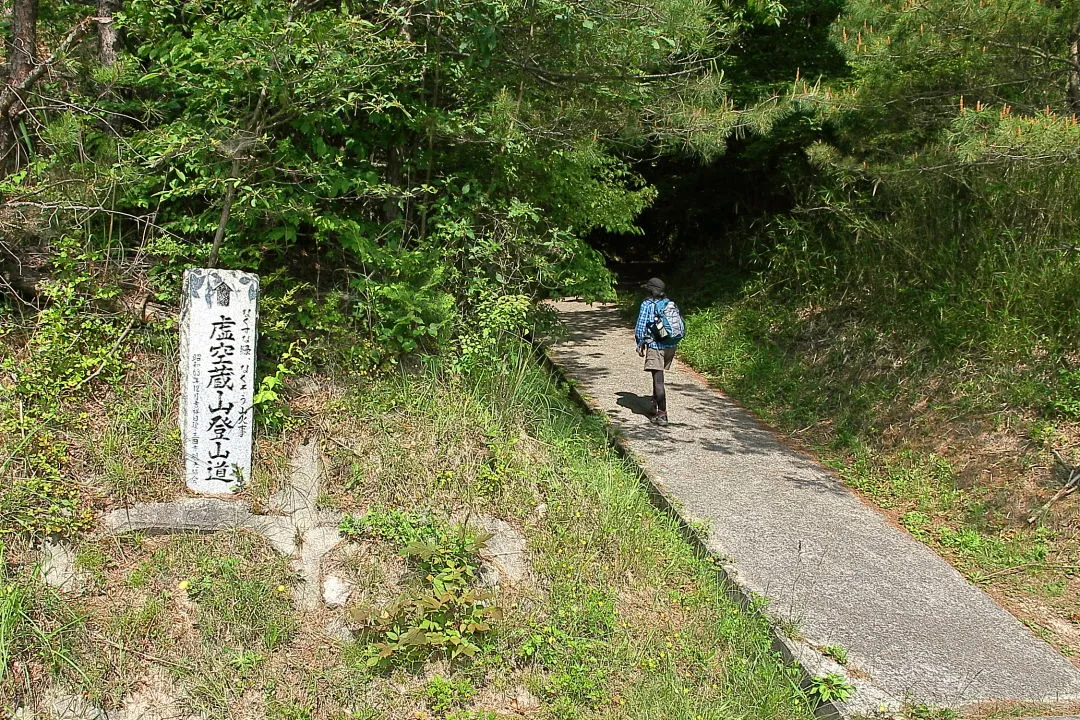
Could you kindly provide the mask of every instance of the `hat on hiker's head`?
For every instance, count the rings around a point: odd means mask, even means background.
[[[653,277],[646,282],[642,287],[642,288],[658,294],[663,294],[665,291],[665,284],[660,278]]]

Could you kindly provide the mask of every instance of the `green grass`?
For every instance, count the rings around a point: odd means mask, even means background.
[[[78,682],[85,678],[77,658],[79,645],[85,638],[84,617],[62,599],[56,591],[44,585],[32,570],[17,570],[6,563],[4,544],[0,543],[0,709],[11,710],[27,702],[32,702],[43,689],[34,681],[41,676],[61,677],[70,682]]]
[[[500,720],[514,709],[517,696],[536,698],[535,717],[556,720],[619,718],[804,720],[812,717],[811,701],[798,686],[798,673],[774,653],[768,621],[731,601],[718,567],[687,544],[676,521],[652,505],[635,471],[607,445],[601,420],[584,414],[524,349],[514,348],[507,359],[464,376],[432,365],[409,374],[318,379],[325,391],[292,414],[298,426],[258,441],[266,479],[250,492],[258,503],[287,469],[281,460],[303,436],[321,436],[327,477],[320,503],[352,514],[357,532],[327,561],[337,574],[357,583],[349,608],[339,614],[357,635],[353,643],[330,642],[324,633],[329,615],[301,615],[295,606],[295,572],[261,538],[245,532],[79,541],[75,553],[88,582],[85,596],[48,606],[49,594],[26,579],[20,580],[19,608],[32,599],[37,610],[8,612],[0,626],[3,639],[17,616],[21,640],[4,644],[15,668],[37,663],[21,702],[34,702],[56,679],[110,711],[143,686],[164,683],[164,697],[180,697],[178,708],[216,718],[334,719],[342,717]],[[419,527],[452,527],[470,514],[495,515],[520,530],[528,540],[528,582],[472,598],[490,609],[490,630],[474,633],[474,654],[418,653],[408,663],[367,663],[385,637],[363,631],[362,612],[401,600],[426,601],[450,565],[414,559],[415,543],[436,541]],[[137,425],[160,426],[160,406],[146,393],[133,389],[117,393],[106,423],[94,423],[95,432],[132,441],[123,473],[150,473],[158,487],[145,496],[110,483],[113,498],[159,497],[181,481],[169,465],[157,464]],[[26,617],[53,631],[61,626],[40,608],[66,608],[79,623],[46,643],[27,641]],[[466,573],[456,591],[463,597],[475,587],[475,577]],[[446,561],[474,562],[455,550]]]
[[[393,480],[407,467],[411,483],[393,487],[406,495],[397,504],[437,515],[458,509],[497,515],[524,529],[538,586],[521,594],[499,596],[506,617],[476,662],[483,671],[472,680],[478,690],[525,681],[552,718],[724,718],[734,715],[765,718],[809,717],[809,701],[797,687],[797,674],[773,653],[769,626],[760,616],[744,614],[728,597],[714,563],[698,557],[684,540],[676,523],[651,504],[634,471],[606,445],[599,420],[582,414],[542,371],[524,359],[464,379],[448,377],[432,369],[427,375],[364,388],[340,400],[337,428],[353,422],[378,439],[380,458]],[[356,470],[352,453],[342,452],[333,463],[346,481],[338,486],[336,505],[360,508],[386,504],[386,491],[377,478]],[[468,462],[469,454],[479,450],[480,462]]]
[[[203,642],[214,648],[231,648],[237,651],[268,652],[285,645],[298,628],[291,598],[285,590],[292,584],[293,573],[286,558],[279,557],[261,538],[245,533],[218,533],[213,536],[181,535],[172,538],[135,567],[128,575],[126,584],[156,593],[170,592],[196,606],[194,621]]]
[[[171,482],[180,471],[180,461],[183,455],[179,428],[176,421],[179,386],[175,360],[170,350],[155,360],[154,368],[142,368],[128,380],[133,383],[116,388],[103,418],[105,425],[95,443],[89,447],[93,470],[100,476],[112,498],[120,504],[159,501],[170,496],[172,492]]]

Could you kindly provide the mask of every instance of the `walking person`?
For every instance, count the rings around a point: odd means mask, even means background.
[[[658,426],[668,426],[668,418],[664,372],[670,368],[679,341],[684,336],[685,326],[675,303],[666,297],[664,282],[658,278],[652,278],[642,286],[650,295],[641,304],[635,328],[635,337],[638,355],[645,358],[644,370],[652,374],[653,414],[651,421]]]

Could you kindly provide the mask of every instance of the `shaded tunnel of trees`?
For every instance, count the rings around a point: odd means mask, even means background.
[[[799,203],[801,189],[816,180],[805,149],[815,141],[839,142],[836,132],[811,112],[797,111],[779,118],[766,133],[741,131],[729,138],[723,155],[707,160],[687,154],[662,154],[637,160],[633,168],[658,191],[657,200],[638,217],[639,234],[594,232],[589,241],[605,255],[623,287],[632,288],[656,272],[674,279],[697,300],[705,301],[736,286],[738,279],[754,268],[760,238],[753,235],[754,225],[790,211]],[[757,26],[743,38],[723,70],[740,102],[748,105],[786,94],[797,77],[821,83],[849,76],[848,64],[830,36],[830,29],[844,8],[842,0],[823,2],[787,2],[783,24]],[[707,269],[709,290],[705,291],[703,269]]]

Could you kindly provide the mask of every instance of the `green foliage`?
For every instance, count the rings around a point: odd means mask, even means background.
[[[313,716],[313,710],[303,705],[291,702],[280,702],[274,699],[268,703],[267,707],[266,716],[268,720],[312,720]]]
[[[553,586],[551,593],[553,609],[548,625],[535,627],[518,649],[518,656],[537,663],[548,671],[543,689],[553,698],[563,698],[581,706],[596,706],[607,699],[607,678],[615,670],[606,651],[617,623],[613,597],[598,588],[579,585],[572,577]]]
[[[445,657],[451,661],[474,658],[481,651],[485,636],[492,630],[491,622],[502,617],[501,610],[492,604],[493,594],[474,587],[478,568],[476,554],[487,538],[471,536],[462,528],[451,528],[427,518],[403,512],[373,510],[358,520],[347,515],[341,529],[348,535],[365,535],[395,544],[419,577],[414,585],[385,606],[353,610],[353,619],[361,624],[366,641],[364,664],[369,667],[386,667],[415,664],[433,657]]]
[[[37,314],[24,347],[24,355],[9,355],[0,362],[0,369],[15,379],[13,383],[0,385],[0,402],[22,401],[22,424],[55,420],[62,405],[83,388],[92,376],[115,377],[124,366],[116,354],[115,340],[121,330],[116,321],[105,314],[106,303],[116,297],[120,289],[97,274],[101,254],[83,249],[82,244],[71,238],[62,238],[53,249],[53,276],[41,287],[48,305]]]
[[[858,93],[841,101],[841,106],[851,108],[853,119],[864,134],[858,142],[868,148],[878,142],[878,152],[891,153],[899,144],[904,150],[919,149],[912,145],[931,140],[955,115],[962,102],[973,109],[979,104],[1011,104],[1026,114],[1065,104],[1065,83],[1053,80],[1042,71],[1047,58],[1065,55],[1079,15],[1075,3],[1025,3],[1021,5],[933,0],[909,8],[863,0],[851,3],[835,27],[834,36],[853,69]],[[905,102],[887,106],[881,104],[903,97]]]
[[[596,705],[607,698],[607,678],[612,669],[605,655],[606,644],[594,638],[575,636],[557,626],[538,627],[519,648],[518,653],[522,658],[536,662],[550,671],[544,689],[552,698],[562,698],[583,706]]]
[[[21,352],[7,355],[0,360],[0,369],[9,379],[0,384],[0,402],[5,411],[0,418],[0,431],[27,431],[39,424],[59,420],[63,406],[82,393],[92,377],[115,378],[124,366],[116,352],[116,339],[122,330],[116,319],[108,314],[109,306],[119,293],[119,289],[106,274],[104,253],[95,250],[72,237],[64,236],[50,248],[50,278],[40,287],[46,307],[31,317]]]
[[[1076,102],[1065,95],[1065,76],[1052,80],[1043,71],[1046,62],[1068,63],[1069,39],[1079,20],[1076,4],[933,2],[905,6],[862,0],[848,3],[831,28],[833,44],[845,57],[849,75],[832,67],[824,92],[771,130],[767,138],[744,143],[723,180],[734,185],[778,187],[765,202],[737,195],[736,206],[716,208],[730,219],[720,248],[736,254],[734,258],[709,259],[712,244],[688,255],[688,281],[703,304],[735,299],[729,307],[702,315],[698,325],[710,339],[688,337],[687,352],[738,395],[763,396],[797,429],[827,420],[835,425],[838,446],[875,437],[883,414],[917,398],[898,398],[936,372],[970,377],[939,402],[962,401],[957,414],[998,407],[1070,416],[1069,354],[1080,338],[1075,299],[1080,291],[1080,254],[1072,248],[1080,215]],[[751,276],[727,277],[721,286],[702,266],[741,265]]]
[[[489,436],[487,447],[490,454],[484,463],[478,469],[475,480],[478,492],[483,496],[489,498],[498,498],[513,481],[514,473],[520,471],[517,467],[516,458],[518,438],[514,437],[505,438],[495,435]]]
[[[59,476],[56,469],[62,458],[54,457],[57,447],[49,439],[48,435],[31,444],[23,461],[33,474],[15,477],[0,490],[0,536],[17,533],[35,537],[57,536],[66,537],[74,536],[91,528],[94,520],[85,490],[76,482]]]
[[[828,645],[822,648],[822,653],[831,658],[841,665],[846,665],[848,661],[848,652],[843,646],[833,644],[835,645]]]
[[[499,715],[493,711],[483,710],[460,710],[446,714],[446,720],[499,720]]]
[[[520,305],[559,294],[610,296],[613,277],[584,239],[595,230],[637,233],[636,216],[657,197],[627,158],[653,147],[715,156],[735,129],[750,121],[727,100],[718,58],[743,26],[779,20],[783,10],[775,1],[723,8],[702,0],[650,0],[642,4],[581,3],[507,4],[498,0],[452,0],[422,9],[405,0],[360,4],[317,4],[300,13],[288,0],[238,3],[130,0],[115,20],[123,38],[120,61],[111,68],[96,67],[90,55],[67,58],[46,86],[61,102],[31,112],[31,161],[0,181],[4,197],[33,197],[61,228],[83,222],[105,227],[119,259],[138,259],[140,282],[163,301],[176,298],[183,269],[206,263],[217,232],[221,232],[220,265],[258,271],[266,278],[264,356],[278,359],[300,333],[316,336],[315,356],[337,344],[341,360],[364,367],[391,365],[402,354],[442,350],[460,336],[464,366],[481,361],[501,334],[521,334]],[[55,36],[74,15],[44,13],[42,36]],[[67,363],[94,363],[102,358],[86,352],[68,354]]]
[[[846,701],[852,697],[855,691],[854,686],[850,684],[844,676],[836,673],[830,673],[813,678],[810,682],[810,686],[807,692],[813,702],[817,704],[834,700],[842,702]]]
[[[455,680],[448,679],[437,674],[427,684],[425,691],[430,708],[437,713],[445,713],[458,709],[476,694],[476,690],[466,677]]]
[[[83,420],[77,409],[95,381],[115,381],[127,367],[118,345],[125,332],[111,309],[119,291],[108,271],[106,254],[70,236],[62,236],[50,249],[50,278],[41,285],[44,308],[35,314],[4,317],[11,336],[0,340],[16,350],[0,357],[0,476],[11,479],[0,488],[0,534],[23,533],[33,536],[78,534],[90,526],[92,513],[86,491],[69,475],[66,428]]]
[[[532,304],[529,298],[523,295],[499,295],[492,293],[478,293],[474,311],[469,313],[469,324],[462,329],[460,340],[460,353],[457,366],[464,371],[473,371],[484,365],[502,363],[508,342],[522,339],[527,331]]]
[[[1049,394],[1050,398],[1049,403],[1050,409],[1055,413],[1065,418],[1073,420],[1080,419],[1080,368],[1074,370],[1060,369],[1058,373],[1058,381]]]
[[[273,373],[263,375],[253,396],[253,404],[257,420],[268,434],[280,432],[287,427],[289,419],[288,405],[284,402],[283,391],[286,378],[299,372],[310,359],[305,350],[307,344],[306,340],[300,339],[291,343],[288,349],[280,357]]]
[[[341,531],[348,537],[365,537],[382,541],[403,548],[420,541],[440,537],[434,517],[427,513],[415,513],[396,508],[374,507],[358,517],[351,514],[346,514],[340,526]]]

